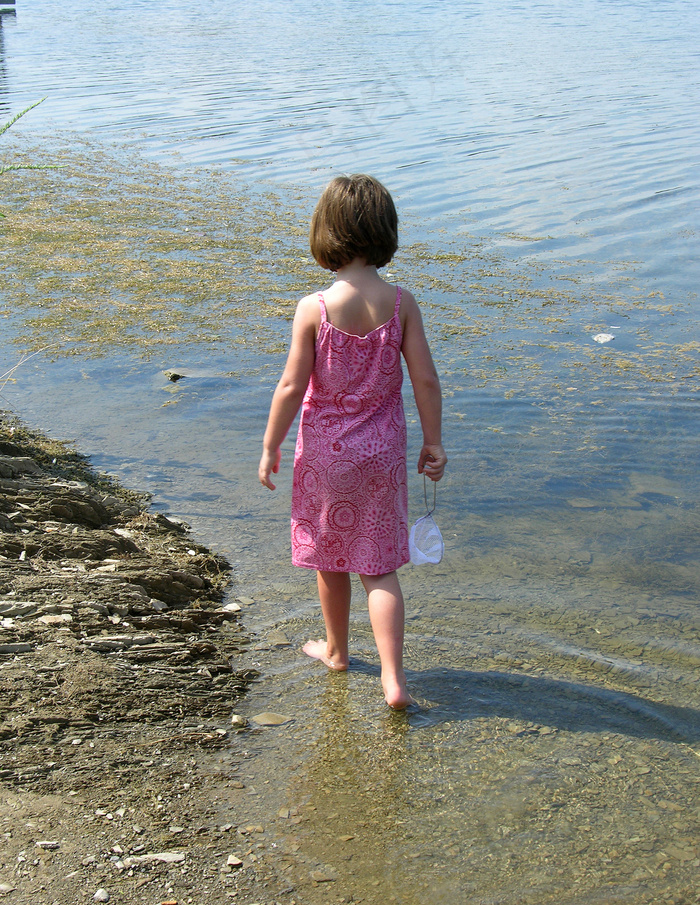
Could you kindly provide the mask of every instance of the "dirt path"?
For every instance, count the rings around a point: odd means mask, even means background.
[[[268,854],[265,829],[246,818],[245,783],[236,778],[243,757],[232,720],[235,705],[256,673],[245,669],[247,639],[237,619],[237,605],[224,596],[231,579],[227,563],[194,541],[185,526],[148,510],[146,500],[99,476],[73,451],[29,430],[0,412],[0,899],[13,903],[71,905],[86,901],[137,903],[295,902],[293,892],[276,871],[274,853]]]

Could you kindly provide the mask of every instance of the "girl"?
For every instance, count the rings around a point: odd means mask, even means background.
[[[312,217],[310,236],[311,253],[321,266],[337,274],[329,289],[301,299],[296,311],[287,363],[273,397],[259,468],[260,483],[274,491],[270,475],[279,471],[282,443],[302,403],[303,407],[295,452],[292,499],[292,561],[297,566],[315,569],[327,638],[308,642],[302,650],[334,671],[349,668],[348,639],[351,591],[350,572],[358,573],[367,593],[370,618],[381,662],[381,678],[386,701],[393,709],[404,709],[411,701],[403,668],[404,602],[396,570],[409,561],[407,520],[406,429],[401,392],[402,378],[401,353],[407,364],[423,432],[423,444],[418,460],[418,472],[437,482],[442,478],[447,459],[441,440],[441,390],[416,301],[410,293],[382,280],[376,269],[388,265],[397,248],[397,216],[391,196],[379,182],[367,175],[334,178],[325,190]]]

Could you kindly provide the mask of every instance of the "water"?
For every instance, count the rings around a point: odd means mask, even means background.
[[[407,667],[421,710],[404,718],[387,715],[379,700],[377,662],[359,588],[352,621],[353,670],[330,678],[298,654],[301,642],[321,631],[312,577],[288,565],[289,439],[277,494],[261,494],[256,483],[257,448],[281,354],[231,344],[239,327],[224,321],[222,342],[183,341],[145,358],[114,345],[106,359],[87,358],[32,359],[2,391],[2,399],[34,424],[75,439],[99,466],[154,494],[154,505],[173,509],[233,562],[246,623],[260,638],[252,657],[264,676],[246,701],[246,713],[280,709],[296,722],[246,737],[250,771],[265,788],[262,822],[285,803],[305,818],[297,827],[278,821],[271,830],[280,849],[334,873],[332,888],[300,884],[296,901],[324,902],[350,894],[365,902],[560,903],[694,901],[700,856],[698,640],[698,261],[699,9],[692,2],[472,3],[336,2],[316,8],[270,0],[245,9],[225,3],[75,3],[59,11],[19,0],[16,17],[4,17],[0,37],[0,112],[7,118],[45,94],[48,98],[2,138],[19,155],[26,145],[106,147],[128,161],[137,152],[182,179],[205,167],[224,172],[243,196],[271,187],[303,223],[320,187],[337,171],[371,171],[386,181],[398,200],[407,243],[423,243],[423,256],[406,249],[396,268],[409,287],[418,284],[446,394],[445,431],[451,466],[437,496],[447,555],[439,567],[402,570],[408,600]],[[3,360],[15,362],[13,339],[27,329],[5,281],[0,300],[12,312],[3,339]],[[171,385],[161,372],[175,363],[198,375]],[[415,483],[410,515],[420,515],[422,486]],[[418,450],[415,416],[409,407],[410,448]],[[284,336],[286,323],[273,317],[263,327]],[[616,335],[606,347],[592,341],[598,331]],[[281,631],[292,646],[275,646]]]

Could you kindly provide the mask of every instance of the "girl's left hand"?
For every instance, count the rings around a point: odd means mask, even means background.
[[[441,444],[424,444],[421,450],[418,462],[418,472],[425,475],[433,481],[439,481],[443,477],[445,466],[447,463],[447,456]]]
[[[278,449],[273,452],[264,451],[260,461],[258,472],[259,479],[261,484],[271,490],[276,490],[276,485],[271,482],[270,477],[271,472],[277,474],[279,470],[279,466],[281,458],[281,451]]]

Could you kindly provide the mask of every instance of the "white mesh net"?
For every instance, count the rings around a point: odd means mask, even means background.
[[[426,515],[416,521],[411,529],[409,539],[409,547],[411,562],[418,565],[427,564],[436,564],[441,561],[444,551],[444,544],[440,530],[431,515]]]

